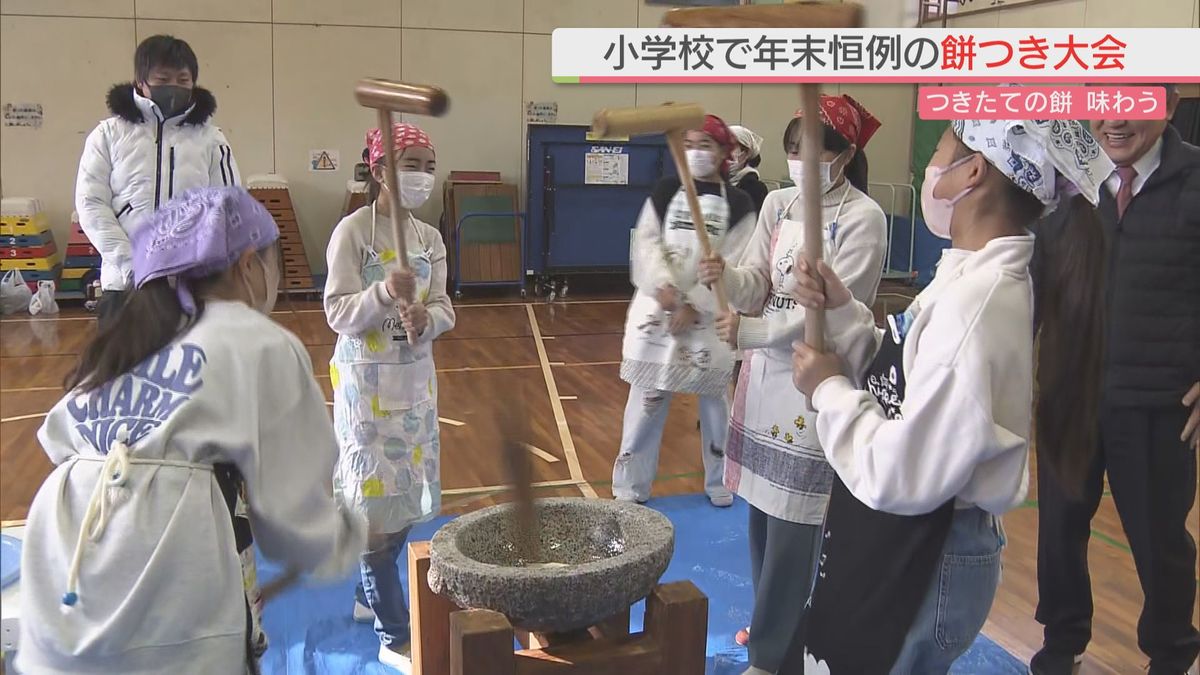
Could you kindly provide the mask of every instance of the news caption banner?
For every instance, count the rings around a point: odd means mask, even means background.
[[[1186,28],[974,29],[819,29],[559,28],[552,34],[552,79],[557,83],[906,83],[943,85],[918,89],[918,111],[924,119],[1030,117],[1049,119],[1160,119],[1165,116],[1167,96],[1162,83],[1200,83],[1200,30]],[[1016,88],[981,86],[1011,83],[1040,86]]]

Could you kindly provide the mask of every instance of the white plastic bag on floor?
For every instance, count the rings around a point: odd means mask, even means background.
[[[28,307],[31,300],[32,292],[26,284],[20,272],[16,270],[6,272],[0,282],[0,313],[7,315],[24,310]]]
[[[59,308],[55,299],[55,285],[53,281],[47,281],[43,280],[38,282],[38,289],[31,299],[29,305],[29,311],[31,315],[46,314],[58,314]]]

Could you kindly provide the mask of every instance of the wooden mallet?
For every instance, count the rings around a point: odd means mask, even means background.
[[[444,114],[448,107],[448,97],[444,90],[433,86],[408,84],[380,79],[367,78],[359,81],[355,88],[355,98],[360,105],[376,109],[385,151],[386,170],[384,176],[390,200],[390,208],[393,234],[396,241],[397,261],[403,271],[409,271],[406,241],[400,223],[401,206],[396,168],[395,145],[392,130],[393,113],[399,113],[438,117]],[[410,345],[415,345],[417,336],[409,330],[407,337]],[[404,302],[412,302],[414,298],[404,298]]]
[[[683,8],[668,11],[663,20],[663,26],[689,28],[849,28],[862,26],[862,8],[855,4],[802,2],[776,5],[750,5],[733,7]],[[822,257],[823,228],[820,186],[818,174],[820,152],[823,145],[819,108],[819,84],[801,84],[802,138],[801,158],[804,168],[804,180],[800,187],[804,200],[804,258],[814,271]],[[807,310],[805,320],[805,343],[815,349],[823,352],[825,317],[822,309]]]
[[[687,163],[683,142],[683,134],[688,130],[702,127],[705,119],[704,108],[697,104],[677,104],[670,103],[658,106],[600,110],[594,116],[592,131],[601,136],[628,136],[663,133],[676,167],[679,178],[684,189],[703,258],[711,256],[712,250],[706,226],[693,179]],[[718,282],[712,286],[721,312],[728,311],[727,299],[722,285]]]

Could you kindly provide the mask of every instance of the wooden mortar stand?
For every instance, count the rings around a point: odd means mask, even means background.
[[[462,610],[446,597],[431,591],[427,579],[430,563],[429,542],[414,542],[408,546],[413,675],[552,675],[703,675],[706,661],[708,599],[689,581],[659,585],[647,600],[644,632],[631,635],[629,631],[629,609],[585,630],[566,633],[542,634],[515,630],[504,615],[490,610]],[[523,649],[513,651],[513,639],[519,639]]]

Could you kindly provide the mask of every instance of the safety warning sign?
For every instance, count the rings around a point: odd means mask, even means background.
[[[340,159],[338,150],[324,149],[318,149],[316,150],[310,150],[310,163],[309,170],[312,172],[329,172],[336,171],[340,165]]]

